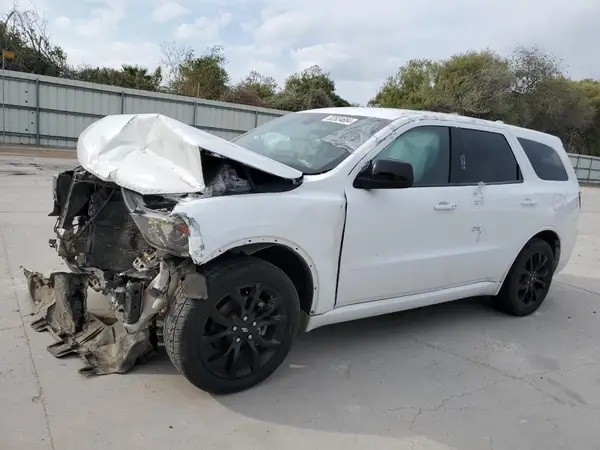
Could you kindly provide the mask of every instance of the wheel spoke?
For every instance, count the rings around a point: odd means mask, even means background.
[[[229,292],[229,297],[237,303],[242,310],[242,314],[246,313],[245,312],[245,305],[246,301],[238,288],[230,293]]]
[[[218,365],[223,362],[227,361],[233,349],[234,345],[233,341],[229,346],[226,351],[218,353],[212,358],[208,358],[208,363],[212,365]]]
[[[226,330],[216,333],[212,335],[206,335],[201,338],[209,343],[213,343],[220,340],[224,338],[232,335],[233,333],[230,329],[226,329]]]
[[[256,317],[256,321],[262,321],[266,319],[272,315],[277,309],[278,305],[274,301],[267,309],[261,312],[261,314]]]
[[[538,264],[537,264],[534,269],[537,273],[538,272],[545,267],[548,262],[548,258],[545,255],[539,254],[540,257],[539,258]]]
[[[262,348],[267,349],[271,349],[279,347],[281,344],[281,342],[275,339],[266,339],[261,336],[258,336],[256,340],[256,345],[257,345]]]
[[[211,313],[209,317],[216,323],[224,327],[229,328],[233,325],[233,321],[229,318],[224,316],[218,309],[214,308]]]
[[[526,272],[530,272],[532,269],[534,265],[534,260],[533,262],[534,255],[531,255],[526,261],[524,267],[524,268]]]
[[[249,341],[247,346],[245,347],[244,356],[248,365],[252,371],[257,370],[260,366],[260,352],[256,347],[255,342]]]
[[[231,356],[225,369],[227,376],[234,377],[241,367],[242,360],[241,355],[240,348],[240,344],[235,344],[231,352]]]
[[[284,316],[278,315],[276,316],[271,316],[264,319],[257,319],[257,327],[261,328],[279,324],[283,322],[284,318]]]

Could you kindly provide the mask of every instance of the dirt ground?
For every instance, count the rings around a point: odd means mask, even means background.
[[[530,449],[600,449],[600,238],[600,189],[584,188],[579,241],[569,266],[556,278],[546,303],[533,316],[518,319],[497,313],[480,300],[468,300],[324,328],[301,336],[283,367],[265,383],[244,393],[223,397],[214,397],[191,386],[173,367],[164,352],[146,364],[125,375],[85,378],[76,373],[82,364],[78,358],[56,359],[45,350],[53,341],[50,335],[32,331],[29,302],[21,266],[48,272],[64,266],[48,244],[54,220],[46,216],[52,207],[51,174],[76,163],[72,160],[18,156],[16,151],[0,155],[0,287],[3,293],[0,303],[0,450],[51,449],[278,449],[482,449],[507,450]]]

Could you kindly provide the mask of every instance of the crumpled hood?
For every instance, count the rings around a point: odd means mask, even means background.
[[[302,172],[261,155],[221,138],[160,114],[124,114],[107,116],[92,124],[81,133],[77,146],[77,157],[82,167],[102,180],[109,181],[142,194],[168,194],[202,192],[206,186],[201,161],[200,148],[285,179],[296,179],[302,177]]]

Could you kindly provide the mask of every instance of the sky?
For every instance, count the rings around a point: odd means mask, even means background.
[[[53,41],[65,49],[70,63],[119,67],[124,63],[155,68],[161,61],[161,43],[173,41],[192,48],[200,55],[209,45],[223,45],[232,82],[236,82],[252,70],[274,77],[280,84],[292,73],[316,63],[332,75],[340,95],[350,101],[364,104],[373,97],[387,76],[394,74],[399,66],[413,58],[443,59],[457,53],[488,48],[507,56],[517,45],[535,45],[563,60],[569,75],[575,78],[600,77],[600,63],[597,46],[600,41],[600,0],[236,0],[20,0],[20,8],[27,8],[31,1],[48,20],[48,29]],[[0,0],[2,11],[9,9],[13,0]]]

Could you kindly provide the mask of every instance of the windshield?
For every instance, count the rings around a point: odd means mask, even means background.
[[[233,142],[252,151],[268,157],[301,171],[305,174],[316,174],[325,172],[332,169],[368,140],[372,136],[392,121],[385,119],[352,115],[316,113],[294,113],[282,116],[258,127],[237,138]]]

